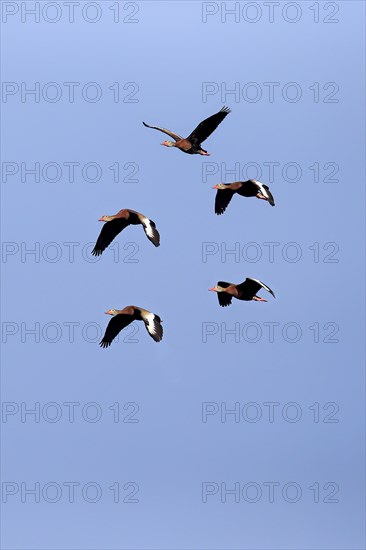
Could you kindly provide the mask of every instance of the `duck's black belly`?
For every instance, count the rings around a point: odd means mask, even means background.
[[[249,197],[253,197],[257,195],[258,193],[258,188],[255,186],[248,185],[248,186],[243,185],[237,192],[240,196]]]
[[[199,148],[192,146],[190,149],[185,151],[183,150],[184,153],[191,154],[197,154],[200,149],[201,148]]]
[[[207,152],[203,149],[202,149],[201,145],[197,143],[194,143],[188,142],[191,143],[191,147],[188,149],[183,151],[188,154],[198,154],[201,152],[199,151]]]
[[[244,301],[251,301],[252,299],[252,298],[245,295],[241,295],[239,294],[238,296],[234,296],[239,300]]]

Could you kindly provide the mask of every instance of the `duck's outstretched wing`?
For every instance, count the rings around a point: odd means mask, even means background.
[[[110,320],[105,332],[104,336],[99,345],[103,348],[106,348],[111,345],[112,342],[122,329],[129,325],[133,320],[133,315],[121,313],[116,315]]]
[[[227,292],[217,292],[217,295],[220,306],[225,307],[231,304],[233,296],[230,294],[225,293]],[[216,284],[222,288],[226,288],[232,285],[232,283],[224,282],[225,281],[220,281]]]
[[[224,213],[232,198],[235,192],[230,189],[226,188],[227,189],[218,189],[216,194],[215,201],[215,212],[218,216]]]
[[[92,251],[92,255],[97,256],[101,255],[114,239],[123,229],[129,225],[128,221],[124,218],[117,218],[105,223],[101,231],[97,240],[94,248]]]
[[[143,227],[145,233],[148,239],[157,247],[160,245],[160,235],[158,231],[154,222],[155,221],[153,221],[142,214],[138,212],[134,213],[137,215],[138,219]]]
[[[177,134],[174,133],[167,129],[161,127],[148,125],[144,121],[143,124],[146,127],[157,130],[169,136],[177,142],[178,141],[183,139],[182,137]]]
[[[239,285],[237,285],[238,290],[245,293],[246,295],[251,296],[255,296],[258,291],[262,288],[263,288],[267,291],[275,298],[275,294],[274,293],[267,285],[260,281],[256,279],[251,278],[247,278],[244,282]]]
[[[268,186],[256,180],[248,180],[251,182],[255,182],[253,183],[257,186],[261,193],[267,200],[271,206],[275,206],[275,203],[274,198]]]
[[[223,107],[220,111],[204,120],[198,125],[188,137],[187,140],[193,144],[200,144],[207,139],[224,119],[231,111],[228,107]]]
[[[157,315],[149,311],[143,310],[141,312],[141,316],[145,324],[145,326],[149,334],[154,340],[156,342],[160,342],[163,337],[163,330],[161,318]]]

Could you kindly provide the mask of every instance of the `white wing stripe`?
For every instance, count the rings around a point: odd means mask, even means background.
[[[155,334],[156,332],[155,326],[154,323],[155,315],[152,313],[150,313],[145,316],[145,317],[147,321],[147,328],[149,333],[151,334]]]
[[[146,234],[151,238],[155,237],[154,236],[153,229],[151,225],[150,220],[147,218],[145,218],[144,223],[145,221]]]
[[[256,180],[253,180],[258,186],[262,195],[266,197],[266,198],[270,198],[269,197],[267,190],[264,188],[262,183]]]
[[[263,283],[259,280],[252,278],[248,278],[248,279],[256,282],[269,292],[270,292],[270,290],[268,286]]]

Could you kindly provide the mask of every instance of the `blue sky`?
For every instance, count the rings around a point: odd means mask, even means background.
[[[226,16],[219,2],[120,2],[119,22],[114,22],[116,3],[106,1],[76,5],[73,24],[63,2],[40,12],[38,24],[17,2],[3,2],[2,49],[3,110],[2,182],[3,298],[2,439],[3,518],[2,545],[8,549],[325,549],[364,549],[364,360],[363,264],[364,256],[364,6],[363,2],[298,3],[292,8],[282,1],[271,19],[265,2],[240,3],[240,14]],[[91,261],[90,248],[101,228],[98,218],[125,208],[136,209],[154,220],[161,235],[161,246],[155,249],[138,226],[126,229],[98,262]],[[233,111],[204,145],[212,157],[189,156],[160,146],[163,135],[143,127],[141,121],[161,125],[184,135],[225,104]],[[129,329],[106,351],[97,345],[109,319],[103,312],[131,304],[146,307],[163,318],[164,340],[154,344],[141,324]],[[214,184],[237,179],[224,171],[236,170],[258,179],[258,166],[276,201],[275,209],[260,200],[235,197],[223,216],[214,216]],[[264,303],[234,301],[230,308],[220,308],[215,295],[206,291],[221,279],[238,283],[248,276],[263,280],[277,295]],[[274,501],[270,503],[268,483],[275,483]],[[223,501],[226,488],[240,492]],[[75,483],[74,502],[70,502],[69,483]],[[23,93],[39,86],[39,97]],[[25,170],[39,169],[39,181]],[[25,490],[34,487],[40,502]],[[247,420],[255,411],[258,422]],[[234,408],[239,416],[224,413]],[[272,423],[267,411],[275,410]],[[37,415],[24,413],[34,407]]]

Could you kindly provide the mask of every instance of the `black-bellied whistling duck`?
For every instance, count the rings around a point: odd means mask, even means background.
[[[161,342],[163,335],[162,321],[159,316],[145,309],[134,306],[127,306],[121,310],[111,309],[105,312],[105,313],[113,316],[108,325],[103,338],[99,345],[103,348],[110,346],[112,342],[121,330],[129,325],[132,321],[143,321],[148,332],[155,342]]]
[[[220,111],[201,122],[187,138],[184,138],[164,128],[156,126],[151,126],[143,122],[144,126],[150,128],[158,130],[168,135],[175,140],[174,142],[169,140],[164,141],[161,145],[169,147],[175,147],[188,154],[197,154],[209,156],[209,153],[201,147],[201,143],[207,139],[230,112],[231,112],[229,108],[223,107]]]
[[[244,182],[235,182],[228,184],[221,183],[214,186],[213,188],[217,190],[215,201],[215,213],[219,215],[224,213],[234,194],[236,193],[241,196],[248,197],[256,197],[268,201],[271,206],[275,206],[274,199],[269,189],[269,187],[256,180],[248,180]]]
[[[156,247],[160,245],[160,236],[157,230],[154,222],[142,214],[133,210],[127,209],[122,209],[115,215],[110,216],[106,215],[102,216],[99,220],[100,221],[106,222],[102,229],[92,252],[93,255],[97,256],[101,255],[119,233],[129,225],[136,225],[141,224],[148,238]]]
[[[217,292],[218,299],[220,306],[224,307],[230,305],[233,297],[239,300],[249,301],[253,300],[255,301],[266,302],[268,301],[255,295],[262,287],[275,297],[274,292],[266,285],[257,279],[247,278],[243,283],[237,285],[227,282],[219,281],[215,287],[208,290]]]

